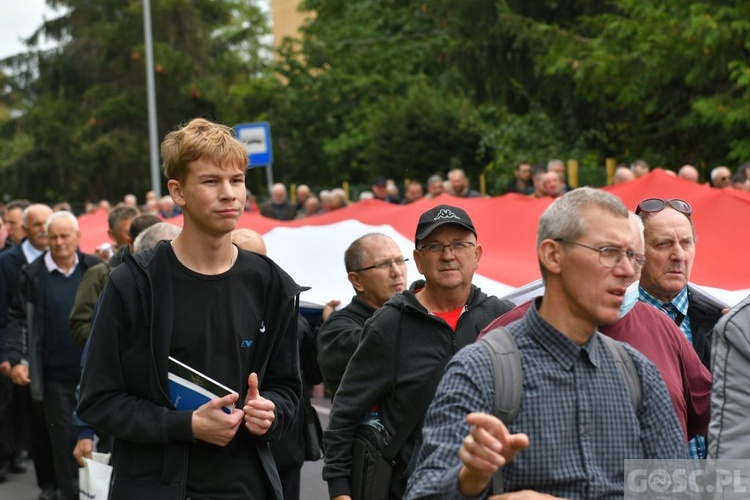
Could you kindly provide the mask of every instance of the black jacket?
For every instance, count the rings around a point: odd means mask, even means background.
[[[40,288],[41,273],[48,273],[45,261],[46,252],[21,270],[17,290],[12,298],[8,314],[8,322],[6,338],[6,345],[11,365],[15,365],[23,361],[27,361],[29,366],[30,388],[32,397],[37,400],[43,400],[44,374],[43,368],[44,362],[44,347],[42,342],[44,329],[44,292]],[[82,273],[102,261],[98,257],[78,251],[79,264]]]
[[[8,311],[13,297],[17,294],[21,270],[23,266],[27,264],[26,258],[22,250],[22,246],[20,245],[14,245],[0,253],[0,362],[9,361],[6,345],[8,319]]]
[[[693,347],[704,365],[710,370],[711,356],[711,349],[714,327],[722,316],[722,309],[704,300],[693,293],[688,286],[688,317],[690,320],[690,327],[693,340]]]
[[[410,290],[394,295],[365,325],[360,344],[348,365],[331,410],[329,426],[325,434],[326,453],[323,477],[328,483],[330,496],[350,494],[351,448],[356,428],[366,412],[375,405],[380,405],[381,420],[390,436],[394,435],[419,398],[435,369],[439,367],[446,354],[453,355],[462,347],[474,342],[480,331],[494,319],[513,308],[513,303],[488,296],[476,287],[472,287],[465,311],[460,318],[455,332],[441,319],[430,314],[418,301],[413,290],[424,287],[424,281],[419,281],[412,285]],[[421,422],[399,453],[390,492],[395,495],[403,494],[408,477],[414,469],[415,449],[421,441]]]
[[[189,445],[194,441],[191,428],[192,411],[175,411],[168,397],[167,362],[175,313],[171,301],[158,301],[172,294],[169,276],[167,243],[163,242],[153,248],[134,255],[126,254],[121,265],[114,269],[105,288],[99,310],[92,328],[89,349],[83,372],[78,416],[96,429],[115,437],[112,461],[114,467],[110,498],[148,500],[184,499]],[[256,352],[266,353],[265,358],[255,356],[251,363],[251,371],[258,373],[261,394],[275,403],[277,417],[266,435],[255,437],[261,461],[277,497],[281,500],[281,487],[268,443],[277,439],[291,427],[298,408],[301,391],[296,336],[298,296],[303,289],[268,258],[247,252],[260,266],[269,265],[272,277],[264,313],[268,333],[259,338]],[[238,432],[245,431],[243,424]]]
[[[349,304],[340,310],[333,312],[321,326],[317,336],[318,360],[325,383],[331,393],[332,400],[339,387],[347,365],[360,342],[361,335],[365,322],[372,316],[376,309],[362,302],[355,296]]]

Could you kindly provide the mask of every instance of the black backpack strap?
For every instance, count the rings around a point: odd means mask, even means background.
[[[623,344],[603,334],[599,334],[599,338],[612,354],[616,362],[618,368],[625,381],[634,411],[637,414],[641,406],[642,394],[642,388],[639,375],[632,359],[632,358],[625,348]]]
[[[504,327],[498,327],[488,332],[479,342],[488,352],[492,363],[494,378],[494,392],[493,414],[507,426],[513,423],[520,412],[523,393],[523,376],[519,351],[516,343],[509,330]],[[504,490],[502,469],[500,469],[492,476],[492,488],[493,494],[502,494]]]

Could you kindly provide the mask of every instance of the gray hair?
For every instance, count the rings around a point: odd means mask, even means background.
[[[639,233],[641,245],[645,247],[645,229],[644,224],[642,219],[632,211],[628,211],[628,215],[629,219],[635,223]]]
[[[426,183],[428,186],[433,183],[438,182],[442,183],[444,180],[442,176],[438,174],[433,174],[427,179],[427,183]]]
[[[136,238],[133,244],[134,252],[145,250],[154,246],[159,242],[163,240],[171,240],[175,238],[180,234],[181,228],[173,224],[164,222],[160,222],[149,227],[140,233]]]
[[[624,218],[628,218],[628,210],[619,198],[607,192],[587,187],[582,187],[569,192],[554,201],[541,216],[538,227],[537,248],[545,239],[564,239],[573,241],[581,237],[586,230],[582,214],[592,208],[599,208]]]
[[[49,233],[49,228],[52,223],[58,220],[66,219],[72,222],[74,231],[79,232],[79,226],[78,221],[76,217],[72,212],[68,211],[59,211],[57,212],[53,212],[47,220],[45,224],[45,231]]]
[[[538,227],[537,248],[547,239],[561,239],[574,241],[581,237],[587,229],[583,218],[583,213],[595,207],[624,218],[628,218],[628,210],[622,201],[617,197],[604,191],[587,187],[582,187],[569,192],[558,198],[545,210],[540,219]],[[542,277],[546,281],[547,273],[540,260],[539,264]]]
[[[52,208],[47,205],[43,204],[28,204],[22,205],[23,202],[19,203],[16,201],[9,203],[6,207],[6,211],[16,208],[23,208],[22,215],[22,225],[24,228],[28,228],[28,217],[30,212],[40,207],[47,208],[52,214]],[[16,203],[13,207],[10,205]]]
[[[710,177],[712,181],[716,181],[719,176],[720,176],[723,169],[726,169],[730,174],[731,176],[731,171],[728,167],[724,166],[717,166],[711,170]]]
[[[565,167],[565,163],[560,159],[551,159],[553,160],[549,160],[546,167],[547,171],[551,171],[554,165],[561,165],[564,169]]]

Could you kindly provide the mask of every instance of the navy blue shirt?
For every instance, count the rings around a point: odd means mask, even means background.
[[[45,268],[40,274],[40,285],[43,295],[44,330],[42,339],[44,350],[44,375],[45,381],[61,382],[77,382],[80,378],[82,349],[73,342],[70,331],[68,319],[74,303],[77,289],[80,283],[84,272],[79,264],[70,276],[65,276],[57,270],[48,273]]]

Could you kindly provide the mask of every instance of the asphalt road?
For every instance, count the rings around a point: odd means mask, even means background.
[[[37,500],[40,491],[36,484],[32,461],[28,459],[25,463],[29,470],[24,474],[9,474],[5,482],[0,483],[0,500]],[[321,479],[323,460],[315,462],[305,462],[301,474],[301,487],[300,500],[324,500],[328,498],[326,483]],[[314,399],[313,404],[318,411],[323,428],[325,429],[328,423],[328,414],[330,406],[329,399]]]

